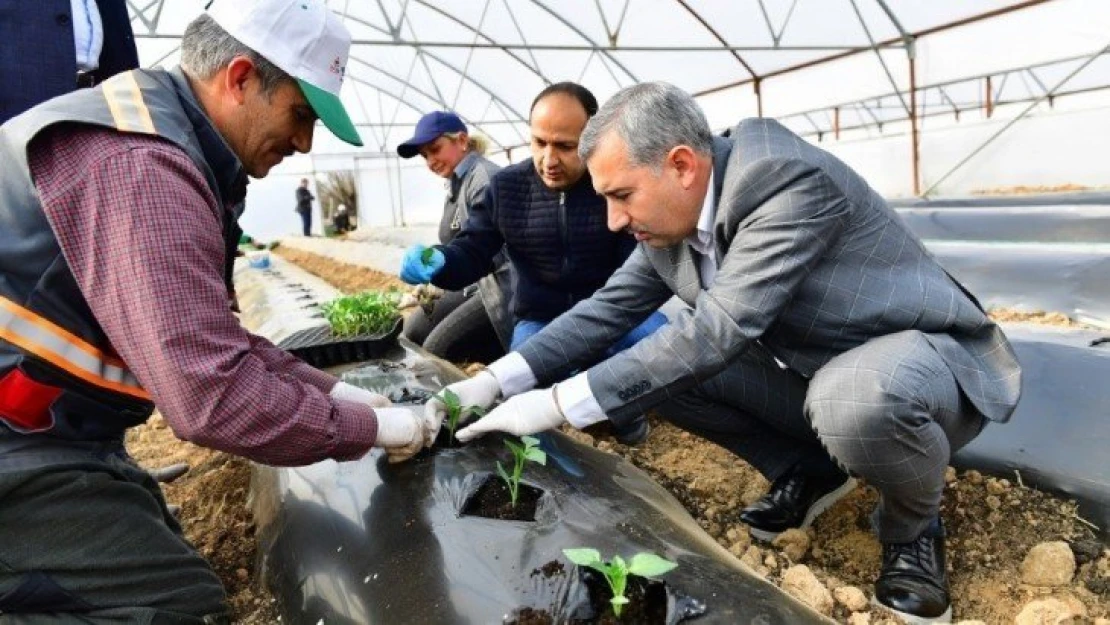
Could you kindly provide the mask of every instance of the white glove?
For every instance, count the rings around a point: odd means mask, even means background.
[[[424,445],[424,440],[421,417],[417,409],[401,407],[389,407],[375,409],[378,425],[377,436],[374,447],[385,448],[390,463],[400,462],[409,459],[421,450]]]
[[[519,436],[530,435],[557,427],[567,421],[556,402],[554,388],[531,391],[512,397],[473,424],[457,432],[456,437],[462,442],[467,442],[492,431],[500,431]]]
[[[475,407],[485,410],[491,407],[501,393],[500,385],[495,377],[487,371],[482,371],[473,377],[447,386],[442,390],[449,390],[458,396],[460,405],[464,408]],[[425,404],[423,425],[426,444],[431,445],[437,434],[441,424],[447,413],[447,408],[444,402],[437,397],[433,397]]]
[[[384,396],[379,394],[345,382],[339,381],[332,389],[329,394],[332,398],[366,404],[374,408],[387,407],[392,405],[391,400]]]

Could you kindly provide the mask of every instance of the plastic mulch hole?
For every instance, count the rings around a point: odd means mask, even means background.
[[[509,489],[505,482],[498,476],[490,474],[465,501],[462,507],[462,515],[480,517],[499,520],[509,520],[534,522],[537,505],[545,491],[522,482],[519,485],[518,499],[515,506],[513,506]]]
[[[604,625],[608,624],[631,623],[650,625],[665,625],[668,621],[668,593],[664,582],[648,579],[634,575],[629,575],[624,595],[630,600],[623,607],[619,617],[614,615],[611,602],[612,592],[604,576],[593,570],[578,568],[579,574],[588,592],[589,606],[594,611],[588,622]]]

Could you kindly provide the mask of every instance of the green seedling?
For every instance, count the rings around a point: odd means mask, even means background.
[[[391,329],[400,315],[399,308],[400,293],[394,289],[388,292],[372,291],[341,297],[321,305],[321,309],[333,332],[337,337],[383,334]]]
[[[457,427],[464,416],[473,415],[480,417],[485,415],[486,411],[478,406],[469,406],[463,407],[460,402],[460,398],[450,389],[445,388],[438,394],[434,397],[443,402],[446,408],[446,414],[444,422],[449,435],[448,441],[453,440]]]
[[[518,500],[519,485],[525,462],[531,461],[546,465],[546,453],[539,448],[539,439],[528,436],[524,436],[520,439],[522,444],[518,444],[506,439],[503,443],[511,450],[514,456],[514,464],[512,474],[507,473],[499,460],[497,464],[497,469],[500,476],[505,482],[510,490],[511,504],[514,509]]]
[[[436,248],[428,247],[421,252],[421,261],[423,265],[428,266],[432,261],[433,255]]]
[[[603,561],[598,550],[591,548],[574,548],[562,550],[565,556],[576,565],[593,569],[599,572],[606,578],[613,595],[611,602],[615,616],[619,617],[624,605],[629,604],[629,599],[624,595],[629,574],[647,578],[661,575],[677,568],[677,564],[649,552],[638,553],[627,563],[619,555],[615,555],[610,562]]]

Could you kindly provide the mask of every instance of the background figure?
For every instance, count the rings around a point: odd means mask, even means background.
[[[295,193],[296,201],[296,206],[295,211],[301,216],[303,236],[307,237],[311,236],[312,206],[312,201],[316,199],[309,190],[308,185],[309,182],[307,178],[302,178],[300,184]]]
[[[344,234],[352,229],[351,227],[350,216],[345,204],[339,204],[336,209],[336,213],[333,217],[333,227],[336,234]]]
[[[464,288],[446,292],[429,305],[420,307],[405,319],[404,336],[436,355],[451,361],[474,361],[487,363],[503,355],[508,345],[512,331],[508,305],[511,277],[508,261],[502,256],[495,261],[493,272]],[[439,231],[439,241],[448,244],[459,234],[470,215],[470,208],[485,193],[490,178],[501,168],[484,157],[486,143],[484,139],[470,136],[463,121],[451,111],[435,111],[425,115],[419,120],[413,137],[396,148],[402,159],[421,155],[432,172],[445,179],[446,195]]]
[[[22,0],[0,0],[0,39],[3,43],[3,52],[0,56],[0,82],[4,87],[0,92],[0,124],[41,102],[79,88],[92,86],[117,73],[138,67],[138,57],[127,11],[125,0],[40,0],[32,3]]]

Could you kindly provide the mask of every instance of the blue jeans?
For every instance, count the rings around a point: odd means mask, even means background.
[[[649,335],[667,323],[667,318],[661,313],[657,311],[650,316],[642,323],[612,345],[606,353],[606,357],[610,357],[630,347]],[[514,327],[510,349],[515,351],[531,338],[545,328],[550,322],[543,321],[521,320]]]

